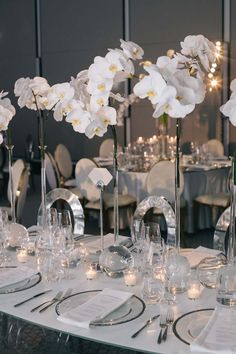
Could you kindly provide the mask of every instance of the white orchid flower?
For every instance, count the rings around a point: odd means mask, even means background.
[[[10,99],[5,97],[6,98],[1,99],[0,97],[0,105],[6,109],[10,111],[12,118],[16,113],[16,111],[14,107],[11,103]],[[4,97],[3,95],[2,97]]]
[[[176,97],[176,93],[177,93],[175,88],[171,86],[167,86],[163,91],[161,97],[160,97],[158,102],[155,107],[155,110],[152,117],[156,118],[160,117],[163,113],[165,113],[174,118],[183,118],[188,114],[194,109],[195,105],[185,105],[181,104],[179,100]]]
[[[80,102],[73,99],[66,99],[62,101],[59,101],[55,106],[53,110],[54,110],[53,117],[54,117],[56,121],[62,121],[64,116],[67,116],[71,111],[79,106],[82,108]]]
[[[157,65],[158,70],[163,76],[165,78],[169,77],[169,76],[174,74],[176,72],[178,64],[178,62],[175,58],[171,58],[167,56],[162,56],[158,58],[156,62],[156,67]]]
[[[144,51],[143,50],[140,46],[135,43],[131,41],[125,41],[122,39],[120,39],[121,45],[120,45],[126,55],[130,58],[134,60],[138,59],[142,59],[143,55],[144,55]]]
[[[111,79],[105,79],[104,77],[104,79],[100,81],[96,81],[90,80],[88,81],[87,90],[91,95],[99,95],[104,93],[108,93],[111,89],[113,85],[113,80]]]
[[[156,104],[158,101],[158,99],[166,85],[166,83],[162,76],[157,71],[151,70],[150,69],[150,74],[149,76],[145,76],[140,82],[135,85],[133,90],[136,96],[137,96],[143,99],[147,97],[151,102],[152,104]]]
[[[71,123],[74,130],[75,131],[81,133],[85,133],[85,131],[87,127],[90,123],[90,113],[84,110],[79,106],[78,107],[73,109],[67,116],[65,120],[70,123]]]
[[[120,55],[118,52],[112,51],[114,52],[110,52],[104,57],[106,58],[100,57],[95,57],[94,62],[95,63],[91,65],[88,70],[88,75],[89,79],[95,81],[99,81],[105,78],[106,79],[113,79],[118,72],[122,71],[123,67],[120,61]]]
[[[107,131],[107,126],[101,121],[100,117],[95,114],[92,116],[92,120],[90,123],[87,127],[85,131],[86,136],[91,139],[92,138],[96,135],[100,137],[102,137]]]
[[[97,112],[101,107],[109,105],[108,104],[109,96],[109,92],[106,92],[106,93],[98,95],[92,95],[90,99],[89,110],[93,112]]]
[[[42,77],[34,77],[34,78],[30,80],[29,85],[29,89],[30,87],[34,94],[35,95],[42,95],[49,90],[50,87],[46,79]]]
[[[225,104],[220,107],[220,111],[226,116],[230,118],[229,119],[234,126],[236,126],[236,97],[229,99]]]
[[[209,63],[211,63],[215,61],[216,57],[216,50],[215,45],[202,35],[190,35],[186,37],[185,37],[184,41],[180,43],[182,48],[181,53],[188,56],[194,57],[198,57],[202,65],[206,71],[209,71]]]
[[[117,115],[116,110],[112,107],[107,106],[99,109],[96,113],[99,118],[101,121],[105,126],[112,125],[116,125],[116,119]]]
[[[201,79],[190,76],[188,70],[179,70],[174,73],[174,75],[168,77],[167,84],[171,85],[175,87],[177,91],[177,95],[182,104],[198,104],[202,102],[204,100],[206,91],[206,87],[204,83]]]
[[[89,93],[87,91],[87,83],[89,79],[88,78],[88,70],[83,70],[77,74],[76,78],[71,77],[70,85],[74,88],[74,97],[75,99],[80,101],[83,102],[84,107],[89,103],[90,97]]]
[[[128,58],[122,50],[115,48],[117,49],[109,49],[109,53],[106,56],[106,57],[112,54],[113,52],[115,56],[116,56],[120,63],[122,67],[122,71],[118,71],[115,76],[114,79],[115,82],[119,82],[123,81],[134,74],[134,65],[132,61]]]

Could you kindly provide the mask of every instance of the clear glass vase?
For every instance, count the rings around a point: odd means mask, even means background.
[[[235,206],[236,200],[236,153],[235,151],[232,161],[232,169],[231,192],[230,220],[229,231],[228,243],[227,252],[227,265],[219,271],[218,282],[217,302],[223,305],[230,306],[236,306],[236,269],[235,246],[235,212],[236,204]]]
[[[117,151],[117,139],[115,127],[111,126],[112,131],[114,139],[114,158],[113,162],[114,166],[114,187],[113,191],[114,197],[114,244],[109,247],[104,249],[101,253],[99,259],[99,265],[102,271],[106,273],[110,277],[114,278],[123,276],[123,271],[134,265],[134,259],[131,253],[128,248],[124,246],[119,244],[118,240],[119,232],[119,216],[118,193],[118,174]]]

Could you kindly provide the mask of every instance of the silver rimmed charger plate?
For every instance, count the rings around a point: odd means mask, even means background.
[[[17,292],[25,290],[33,287],[38,284],[41,280],[41,275],[40,273],[36,273],[30,277],[16,283],[5,286],[0,288],[0,294],[5,294]]]
[[[134,294],[127,302],[107,316],[99,320],[98,319],[90,324],[93,326],[108,326],[121,324],[132,321],[142,315],[144,311],[146,306],[142,299],[141,299]],[[60,315],[67,311],[71,310],[84,303],[98,294],[102,290],[94,290],[90,291],[86,291],[77,293],[72,295],[61,301],[57,304],[55,309],[57,314]]]
[[[209,308],[205,309],[201,309],[193,311],[186,313],[178,318],[174,323],[173,326],[173,331],[176,337],[186,344],[190,345],[193,341],[200,333],[206,325],[208,322],[212,314],[214,309],[212,308]]]

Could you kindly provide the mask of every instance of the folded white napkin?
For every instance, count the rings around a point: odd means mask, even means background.
[[[0,288],[6,287],[7,286],[12,285],[19,282],[29,278],[35,274],[36,274],[36,271],[26,266],[23,265],[16,268],[8,268],[0,269]]]
[[[67,324],[84,328],[88,329],[91,322],[99,319],[100,320],[118,308],[128,300],[133,295],[132,293],[116,290],[106,288],[91,299],[75,308],[71,310],[67,311],[58,317],[58,321],[59,320]]]
[[[96,240],[89,241],[89,236],[86,241],[86,245],[87,245],[89,250],[92,251],[96,251],[100,249],[101,249],[101,240],[99,236]],[[106,248],[114,244],[114,234],[110,233],[105,235],[104,236],[104,248]],[[126,236],[120,236],[119,235],[118,240],[119,243],[124,241],[128,239],[127,238]]]
[[[190,346],[192,352],[208,353],[212,353],[231,354],[236,353],[236,309],[219,307],[214,310],[214,312],[205,328],[201,331],[200,335],[194,340]]]
[[[219,253],[220,255],[220,251],[218,250],[211,249],[200,246],[195,249],[185,250],[186,249],[181,250],[181,254],[187,258],[189,262],[191,267],[196,267],[199,263],[201,261],[205,258],[208,257],[213,257],[218,255]]]

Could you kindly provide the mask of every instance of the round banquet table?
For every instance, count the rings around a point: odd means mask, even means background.
[[[44,301],[52,298],[60,290],[64,291],[69,288],[73,288],[73,294],[78,292],[108,288],[117,289],[132,292],[141,298],[141,280],[136,286],[130,287],[125,286],[123,278],[115,279],[109,278],[102,273],[98,273],[97,279],[91,280],[87,280],[81,266],[71,270],[73,278],[69,280],[65,280],[55,283],[47,283],[42,281],[30,289],[8,294],[0,294],[0,311],[5,314],[39,326],[43,328],[47,328],[99,343],[108,344],[117,347],[125,348],[136,351],[147,353],[164,353],[168,354],[173,353],[181,354],[190,353],[190,347],[178,339],[171,330],[169,330],[168,339],[160,345],[157,344],[157,338],[160,330],[159,323],[159,319],[155,321],[138,335],[136,338],[132,339],[131,335],[144,325],[145,322],[152,316],[160,313],[159,305],[147,305],[145,310],[141,316],[130,322],[117,325],[107,326],[102,326],[85,329],[62,323],[63,322],[57,320],[57,316],[54,305],[43,313],[35,312],[31,314],[30,309],[31,309]],[[200,299],[193,301],[188,299],[186,293],[177,295],[177,303],[174,308],[175,318],[176,319],[183,314],[194,310],[212,308],[216,306],[216,291],[204,288]],[[30,301],[18,307],[14,307],[15,304],[36,294],[47,289],[52,289],[51,292],[36,299]],[[32,255],[29,259],[28,265],[34,268],[35,260]]]
[[[183,170],[184,176],[184,187],[183,196],[186,202],[185,222],[184,225],[185,231],[189,233],[194,233],[198,229],[205,229],[211,227],[211,216],[210,209],[206,207],[201,207],[199,215],[196,223],[196,217],[194,217],[194,201],[196,197],[205,194],[212,193],[227,192],[227,180],[229,172],[229,167],[207,168],[208,167],[198,168],[195,167]],[[119,171],[119,193],[124,194],[129,194],[137,198],[137,204],[149,195],[146,190],[146,178],[149,172],[139,172]]]

